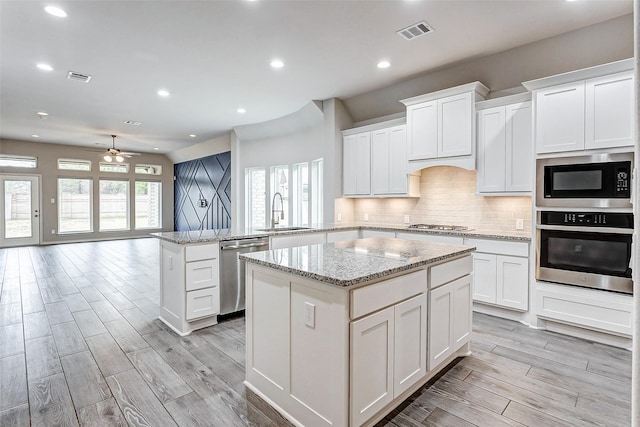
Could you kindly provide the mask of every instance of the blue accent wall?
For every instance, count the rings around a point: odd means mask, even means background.
[[[231,151],[177,164],[174,165],[174,194],[175,198],[174,215],[174,231],[183,231],[231,228]],[[207,206],[202,206],[203,202]]]

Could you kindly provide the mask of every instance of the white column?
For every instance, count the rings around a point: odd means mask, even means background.
[[[640,243],[639,239],[640,225],[640,211],[639,207],[640,201],[640,188],[637,170],[640,166],[640,144],[638,140],[640,133],[640,121],[638,117],[638,105],[640,105],[640,74],[639,69],[640,61],[640,0],[634,0],[634,66],[636,110],[634,115],[635,119],[635,165],[636,173],[634,185],[635,189],[634,218],[634,235],[635,253],[633,265],[634,299],[634,323],[633,342],[632,365],[632,421],[631,425],[634,427],[640,427],[640,273]]]

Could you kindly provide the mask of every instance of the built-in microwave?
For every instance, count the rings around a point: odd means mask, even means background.
[[[617,153],[613,154],[597,154],[585,156],[537,159],[537,186],[536,203],[538,207],[595,208],[631,208],[631,182],[633,167],[633,153]]]

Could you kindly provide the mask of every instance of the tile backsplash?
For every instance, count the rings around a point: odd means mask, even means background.
[[[476,172],[456,167],[440,166],[421,170],[420,185],[421,197],[417,199],[413,198],[378,198],[354,199],[354,222],[364,223],[365,214],[368,215],[368,222],[380,224],[404,224],[405,215],[409,215],[409,223],[423,223],[461,225],[481,231],[507,231],[516,232],[516,219],[522,219],[524,224],[523,232],[530,233],[532,225],[532,202],[530,196],[479,196],[476,192]]]

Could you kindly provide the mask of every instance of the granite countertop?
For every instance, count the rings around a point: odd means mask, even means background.
[[[240,258],[246,261],[303,277],[342,287],[347,287],[365,283],[383,277],[474,252],[475,247],[398,239],[380,238],[367,238],[330,244],[305,246],[252,253],[240,254]]]
[[[274,235],[286,235],[304,233],[341,231],[365,229],[383,231],[452,236],[457,237],[478,238],[500,240],[524,241],[531,242],[531,235],[520,232],[504,232],[473,230],[463,231],[435,230],[417,230],[407,229],[407,225],[373,224],[317,224],[307,228],[296,230],[278,229],[266,231],[262,229],[227,229],[175,232],[164,232],[150,233],[154,237],[177,244],[213,243],[223,241],[257,237],[266,237]]]

